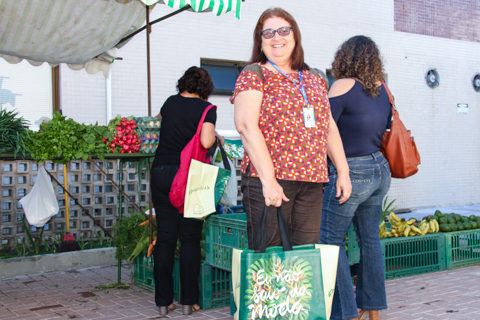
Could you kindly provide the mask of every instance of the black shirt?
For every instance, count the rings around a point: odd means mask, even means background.
[[[359,82],[355,80],[355,85],[345,94],[335,97],[329,99],[330,101],[332,115],[338,127],[345,151],[346,157],[355,157],[362,156],[376,152],[380,150],[382,137],[386,129],[390,127],[392,114],[388,96],[383,84],[379,96],[375,98],[368,96],[363,90],[363,85]]]
[[[180,156],[181,152],[195,134],[198,127],[199,122],[204,111],[211,103],[198,98],[187,98],[177,94],[168,98],[165,102],[160,111],[162,118],[159,145],[156,151],[153,167],[164,164],[180,164]],[[208,111],[204,121],[215,125],[217,115],[214,107]]]

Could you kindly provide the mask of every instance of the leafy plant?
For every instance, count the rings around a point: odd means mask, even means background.
[[[17,118],[17,113],[12,110],[8,112],[5,108],[0,111],[0,153],[13,153],[15,157],[19,155],[24,158],[27,156],[27,152],[26,148],[25,143],[29,138],[29,134],[25,127],[28,125],[28,122],[21,117]]]
[[[385,197],[382,208],[381,218],[380,219],[380,223],[383,221],[385,221],[386,217],[393,211],[397,208],[395,207],[391,208],[396,199],[395,199],[387,204],[388,200],[388,197]]]
[[[124,217],[117,222],[114,227],[114,232],[115,236],[113,240],[113,243],[116,248],[116,258],[126,259],[130,257],[140,240],[144,236],[145,230],[149,229],[148,225],[144,226],[138,226],[147,219],[142,213],[131,213],[130,217]],[[156,230],[154,228],[154,234],[156,234]]]
[[[89,241],[84,241],[84,233],[82,232],[80,236],[80,240],[78,242],[81,249],[82,250],[86,249],[85,248],[89,243]]]
[[[95,156],[103,160],[104,154],[108,152],[108,148],[104,142],[104,138],[107,139],[111,138],[111,134],[106,126],[79,124],[72,119],[68,119],[57,112],[53,114],[53,119],[41,125],[38,132],[30,131],[30,138],[26,144],[27,148],[31,153],[31,157],[40,162],[47,160],[65,164],[72,160],[82,159],[86,161],[89,155]]]

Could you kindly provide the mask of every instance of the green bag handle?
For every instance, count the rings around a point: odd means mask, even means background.
[[[223,163],[226,170],[231,171],[231,167],[229,161],[228,161],[226,153],[218,137],[215,137],[216,139],[217,146],[219,147]],[[215,161],[216,153],[214,153],[214,156],[213,161]]]
[[[291,242],[289,235],[288,228],[284,215],[282,207],[277,207],[277,222],[279,229],[282,245],[284,251],[289,251],[293,250]],[[255,253],[266,253],[266,228],[267,206],[265,206],[260,220],[257,237],[256,236],[254,250],[255,248]]]

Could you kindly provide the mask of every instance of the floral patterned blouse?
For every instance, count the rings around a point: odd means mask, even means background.
[[[327,161],[327,137],[329,128],[330,108],[324,80],[306,70],[302,72],[303,83],[310,103],[310,107],[314,107],[316,127],[310,128],[305,127],[303,116],[303,108],[307,106],[300,91],[293,83],[280,73],[274,72],[262,66],[262,71],[265,83],[255,72],[244,70],[238,77],[233,95],[229,100],[233,103],[236,96],[242,91],[255,90],[263,92],[263,97],[259,121],[259,127],[264,136],[271,157],[274,165],[276,178],[282,180],[288,180],[323,183],[328,182]],[[246,151],[242,163],[242,173],[245,173],[251,161]],[[287,74],[292,79],[299,84],[299,77],[298,73]],[[251,170],[251,177],[258,177],[255,169],[252,163]]]

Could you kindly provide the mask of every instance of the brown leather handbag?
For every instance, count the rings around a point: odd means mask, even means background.
[[[411,135],[410,131],[406,129],[402,121],[400,120],[398,111],[391,93],[385,82],[382,82],[388,94],[390,103],[392,107],[392,112],[393,118],[390,130],[385,132],[382,138],[381,151],[388,161],[390,166],[391,172],[393,178],[406,178],[411,176],[418,172],[418,166],[421,162],[420,156],[415,143],[414,139]]]

